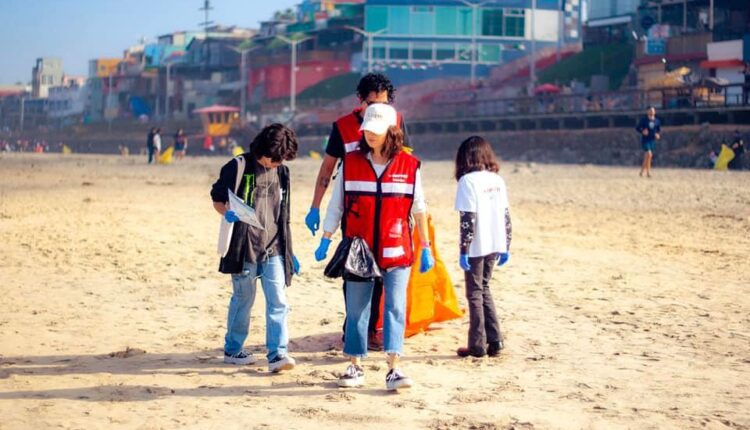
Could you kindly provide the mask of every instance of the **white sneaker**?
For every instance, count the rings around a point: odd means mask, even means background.
[[[346,372],[340,376],[337,382],[337,386],[344,388],[350,388],[362,386],[364,383],[365,378],[363,369],[359,366],[352,364],[350,364],[347,368]]]
[[[393,391],[397,390],[401,388],[410,388],[413,384],[412,379],[403,374],[397,369],[391,369],[386,376],[386,386],[387,390]]]
[[[296,362],[291,356],[286,355],[282,356],[276,356],[273,360],[269,361],[269,372],[277,373],[286,370],[290,370],[294,368],[296,364]]]
[[[228,364],[243,365],[248,365],[256,363],[256,358],[250,353],[244,350],[242,350],[237,353],[230,355],[225,352],[224,355],[224,363]]]

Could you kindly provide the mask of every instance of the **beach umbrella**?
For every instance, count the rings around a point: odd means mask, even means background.
[[[548,84],[544,84],[537,86],[534,90],[534,94],[556,94],[560,92],[562,90],[557,86],[553,84],[552,84],[546,83]]]

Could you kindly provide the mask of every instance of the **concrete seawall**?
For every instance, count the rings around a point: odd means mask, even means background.
[[[642,157],[638,135],[633,128],[613,128],[611,129],[536,131],[497,131],[478,133],[490,141],[500,157],[506,160],[531,162],[612,165],[639,165]],[[720,149],[721,143],[730,143],[735,129],[740,129],[747,143],[750,139],[750,126],[705,125],[699,126],[665,127],[662,134],[663,138],[657,143],[654,161],[655,166],[698,168],[709,167],[708,152]],[[37,138],[46,140],[54,150],[59,142],[67,144],[74,152],[116,154],[120,145],[127,146],[131,154],[138,154],[145,149],[145,131],[98,134],[92,136],[57,133],[40,136],[28,135],[27,139]],[[418,156],[424,159],[452,159],[460,142],[473,133],[414,134],[410,136]],[[311,150],[322,152],[324,136],[300,136],[300,156],[307,156]],[[201,139],[195,138],[190,140],[188,155],[208,155],[201,148]],[[164,136],[162,145],[165,149],[173,142],[170,136]],[[745,159],[745,166],[750,165],[750,160]],[[246,149],[249,142],[241,142]]]

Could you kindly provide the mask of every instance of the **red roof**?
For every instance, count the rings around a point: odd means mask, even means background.
[[[24,92],[24,90],[0,90],[0,98],[5,97],[22,95]]]
[[[210,113],[231,112],[239,112],[238,108],[232,106],[218,105],[212,105],[210,106],[194,110],[194,113]]]
[[[702,61],[700,64],[700,68],[705,69],[712,69],[733,68],[737,68],[744,67],[743,61],[736,59],[731,59],[727,60],[712,60]]]

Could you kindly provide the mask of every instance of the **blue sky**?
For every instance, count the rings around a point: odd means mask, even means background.
[[[31,81],[31,70],[36,58],[46,56],[62,58],[65,73],[75,75],[86,75],[88,70],[88,60],[98,57],[121,57],[124,49],[137,43],[141,36],[154,40],[156,36],[174,31],[198,29],[198,23],[203,22],[203,13],[198,10],[203,4],[203,0],[0,0],[0,85],[12,84],[18,81],[25,83]],[[258,22],[270,18],[275,10],[291,8],[301,0],[211,0],[213,9],[209,19],[217,23],[258,29]]]

